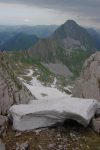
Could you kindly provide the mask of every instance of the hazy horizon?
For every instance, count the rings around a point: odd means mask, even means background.
[[[100,13],[100,1],[98,0],[86,0],[82,1],[78,0],[69,0],[71,1],[65,0],[22,0],[0,0],[0,25],[17,26],[25,25],[26,26],[46,25],[60,25],[64,23],[65,21],[70,19],[75,21],[82,26],[87,27],[99,28],[100,30],[100,18],[98,14]]]

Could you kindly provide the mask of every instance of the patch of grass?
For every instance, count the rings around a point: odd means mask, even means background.
[[[84,61],[94,52],[89,51],[85,51],[80,49],[65,49],[61,47],[58,45],[57,54],[57,56],[56,57],[62,62],[66,65],[73,74],[74,76],[73,75],[72,79],[75,80],[75,78],[79,76],[82,69],[82,67],[84,63]]]

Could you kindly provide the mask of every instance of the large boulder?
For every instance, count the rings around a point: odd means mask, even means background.
[[[85,98],[92,98],[97,100],[100,101],[100,52],[97,52],[91,56],[90,57],[90,58],[85,61],[81,74],[80,78],[77,80],[73,89],[73,95],[74,97]]]
[[[71,119],[76,121],[81,124],[85,126],[87,126],[94,115],[97,109],[97,103],[99,103],[95,100],[89,99],[82,99],[67,97],[61,99],[55,100],[57,99],[49,100],[41,100],[33,101],[29,104],[26,105],[26,104],[15,105],[10,108],[10,114],[12,115],[13,121],[13,128],[16,130],[22,131],[45,127],[51,126],[57,123],[62,123],[67,119]]]

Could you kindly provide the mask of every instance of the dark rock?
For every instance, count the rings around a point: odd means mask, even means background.
[[[5,116],[0,115],[0,126],[3,126],[6,122],[7,124],[8,118]]]
[[[5,116],[0,115],[0,135],[4,137],[6,136],[6,130],[8,122],[8,118]]]
[[[28,150],[29,148],[29,144],[27,140],[26,142],[21,144],[17,143],[16,144],[16,150]]]

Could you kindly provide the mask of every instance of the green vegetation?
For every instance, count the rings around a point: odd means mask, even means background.
[[[74,78],[75,78],[79,76],[84,62],[92,53],[91,51],[86,51],[79,49],[73,50],[75,49],[65,49],[61,47],[58,45],[57,52],[56,51],[57,56],[56,56],[58,59],[59,60],[65,64],[70,70],[74,75],[73,79]]]
[[[86,59],[90,56],[91,52],[87,51],[77,50],[75,51],[73,51],[66,56],[67,57],[65,61],[65,63],[74,74],[74,76],[77,76],[75,77],[79,76],[82,69],[83,64]]]
[[[36,70],[34,76],[37,76],[38,74],[38,79],[44,83],[45,84],[47,84],[53,82],[53,78],[54,78],[52,73],[46,68],[44,67],[40,61],[34,58],[28,56],[27,52],[23,51],[24,52],[20,51],[18,52],[8,52],[4,54],[5,59],[8,61],[11,66],[13,71],[17,76],[22,75],[23,75],[24,71],[27,69],[32,68],[33,70],[38,69],[37,73],[36,74]],[[28,80],[26,81],[30,81],[32,79],[30,78],[24,77],[24,78]]]

